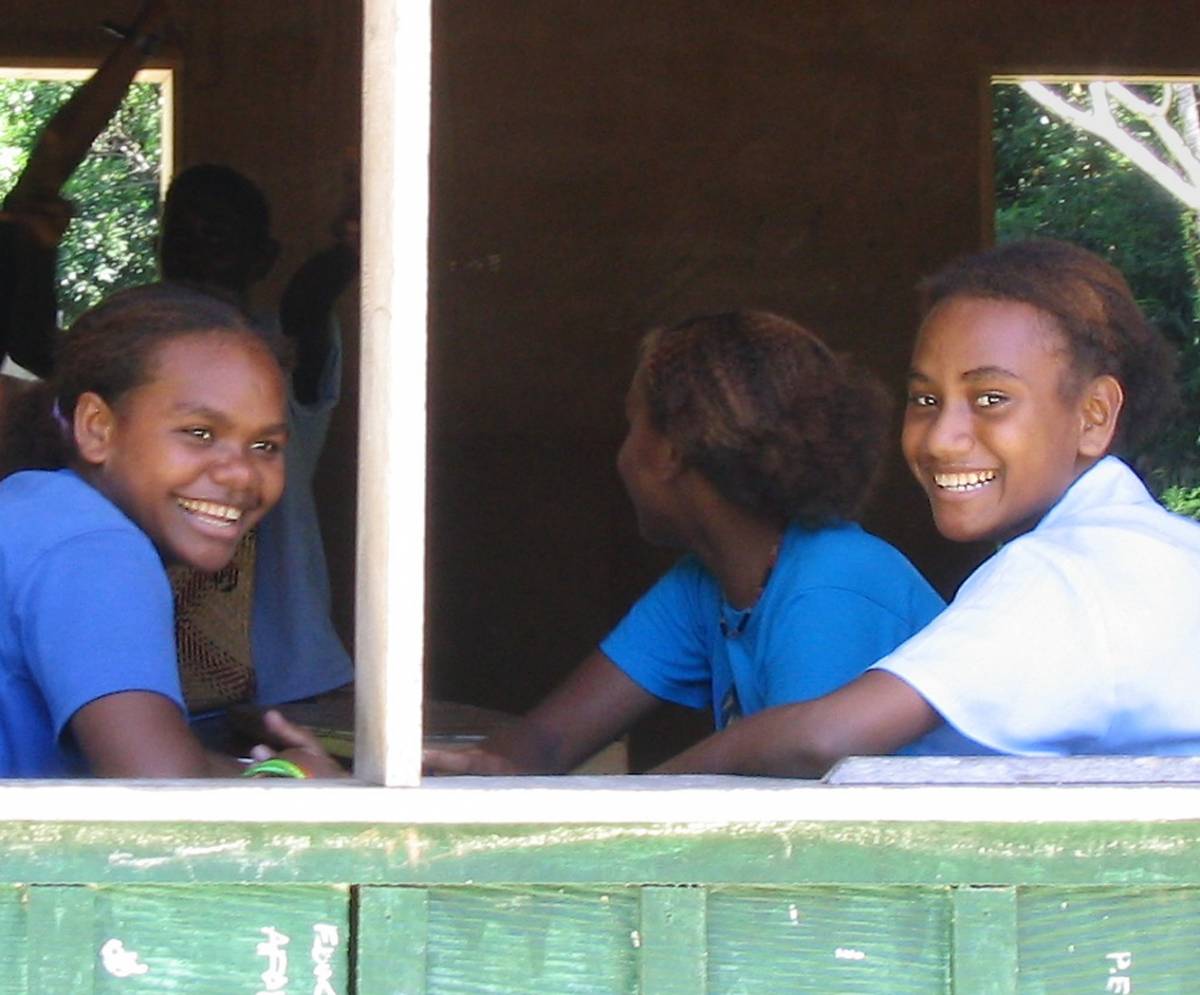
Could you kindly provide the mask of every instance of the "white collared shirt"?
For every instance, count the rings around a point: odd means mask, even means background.
[[[874,666],[896,674],[917,690],[951,725],[906,749],[905,753],[988,752],[945,735],[955,730],[990,750],[1021,755],[1120,754],[1200,754],[1200,524],[1163,510],[1124,462],[1108,456],[1082,475],[1034,529],[1005,545],[967,580],[950,606],[927,627]]]

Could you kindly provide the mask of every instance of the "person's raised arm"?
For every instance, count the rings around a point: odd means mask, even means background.
[[[337,300],[357,275],[359,264],[359,202],[356,186],[350,193],[331,229],[336,244],[318,252],[302,263],[285,288],[280,305],[280,328],[295,347],[295,365],[292,375],[294,396],[302,404],[314,404],[319,401],[320,383],[333,343],[333,310]]]
[[[424,754],[425,772],[436,774],[528,774],[568,772],[629,729],[635,721],[655,707],[659,700],[631,679],[600,650],[595,650],[548,696],[513,725],[499,731],[478,747],[463,749],[427,749]]]
[[[847,756],[889,754],[935,728],[942,718],[910,685],[886,671],[872,670],[835,692],[821,698],[770,708],[739,720],[654,769],[653,773],[720,773],[813,778],[822,776],[835,762]]]
[[[25,202],[37,203],[57,200],[61,189],[85,156],[122,101],[134,76],[140,68],[153,42],[157,39],[170,8],[169,0],[145,0],[125,35],[93,75],[83,83],[55,114],[41,134],[22,173],[6,200],[9,205],[16,207]]]

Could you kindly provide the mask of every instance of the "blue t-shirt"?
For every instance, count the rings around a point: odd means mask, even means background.
[[[69,720],[82,706],[111,693],[137,690],[162,694],[183,707],[177,671],[172,596],[162,561],[147,536],[114,505],[70,470],[20,472],[0,482],[0,628],[0,777],[50,777],[86,774],[86,767],[66,730]]]
[[[747,614],[726,604],[716,580],[693,556],[685,557],[645,594],[601,644],[601,651],[637,683],[655,696],[694,708],[712,707],[718,729],[731,719],[777,705],[824,696],[849,682],[933,619],[945,603],[900,552],[854,523],[843,523],[812,531],[793,525],[784,534],[776,563],[761,597]]]

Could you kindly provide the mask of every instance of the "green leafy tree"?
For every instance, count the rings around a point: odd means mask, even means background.
[[[1061,108],[1069,102],[1076,107],[1095,91],[1086,83],[1063,84],[1051,91],[1059,103],[1050,106],[1035,97],[1049,88],[1031,91],[1029,83],[994,87],[994,123],[996,230],[998,240],[1036,236],[1063,238],[1084,246],[1109,260],[1126,276],[1141,307],[1179,348],[1184,413],[1141,458],[1139,464],[1168,507],[1200,518],[1200,326],[1197,308],[1197,214],[1162,177],[1169,154],[1154,125],[1115,99],[1100,113],[1106,138],[1088,129]],[[1141,97],[1126,90],[1145,107],[1162,107],[1164,86],[1143,88]],[[1117,147],[1137,142],[1142,166]],[[1160,166],[1155,176],[1144,165],[1151,156]],[[1125,137],[1111,140],[1118,128]]]
[[[135,83],[108,125],[62,191],[75,207],[75,216],[65,235],[59,255],[59,304],[65,323],[115,290],[156,279],[155,247],[161,179],[161,143],[162,121],[161,87],[151,83]],[[29,153],[45,125],[79,83],[24,79],[0,79],[0,190],[10,190],[24,166]]]

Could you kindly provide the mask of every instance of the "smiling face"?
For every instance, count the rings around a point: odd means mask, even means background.
[[[284,484],[283,450],[287,435],[284,384],[278,365],[267,349],[249,333],[199,332],[164,341],[151,360],[151,380],[126,392],[111,408],[95,394],[82,394],[74,412],[76,440],[87,478],[145,531],[166,561],[184,563],[205,571],[217,571],[229,561],[239,540],[279,500]]]
[[[938,530],[949,539],[1005,541],[1032,528],[1084,470],[1102,455],[1112,431],[1097,434],[1097,411],[1092,386],[1069,389],[1074,380],[1070,354],[1052,319],[1023,302],[952,296],[938,304],[928,315],[918,335],[912,361],[902,443],[908,465],[927,494]],[[1116,384],[1105,377],[1104,389]]]

